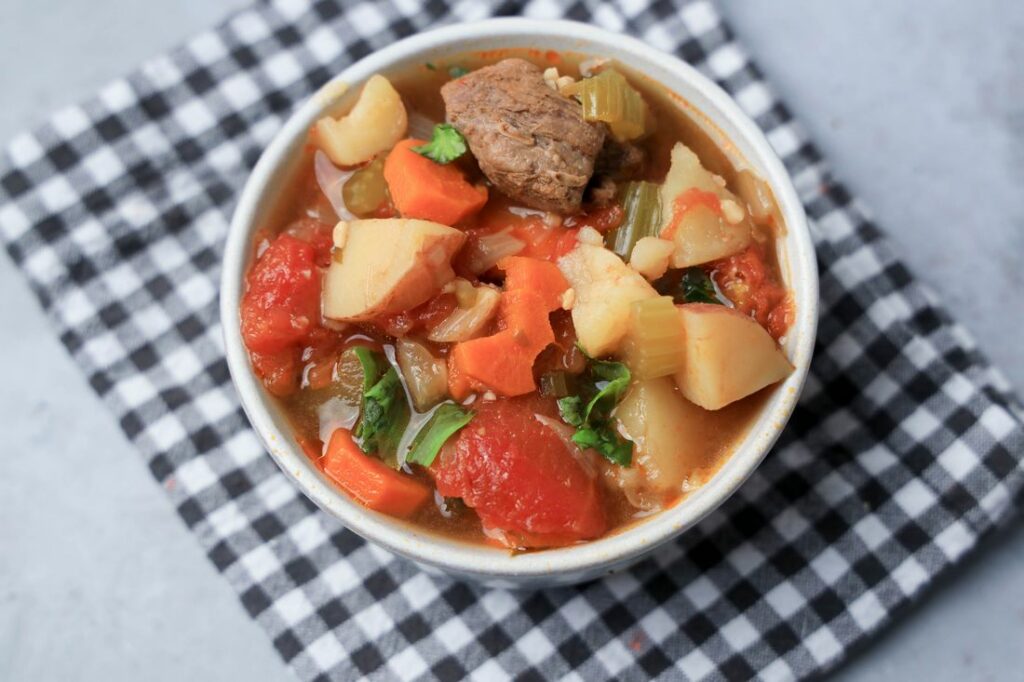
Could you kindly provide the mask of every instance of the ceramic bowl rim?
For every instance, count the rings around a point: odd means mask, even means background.
[[[804,211],[787,173],[763,134],[726,92],[690,65],[635,38],[570,21],[542,21],[518,18],[502,18],[447,26],[408,37],[355,62],[301,105],[274,136],[247,180],[232,217],[223,259],[220,312],[229,371],[244,409],[263,444],[279,466],[311,500],[361,536],[397,554],[456,575],[510,582],[583,578],[635,560],[694,525],[732,495],[763,460],[791,414],[808,372],[817,324],[817,267]],[[797,369],[770,398],[756,424],[713,478],[681,502],[622,531],[588,543],[517,555],[491,548],[454,541],[366,509],[330,485],[303,454],[252,371],[239,329],[239,309],[244,275],[250,259],[252,236],[261,211],[266,209],[271,184],[281,176],[313,121],[338,102],[347,84],[360,84],[374,73],[385,72],[395,64],[440,50],[467,51],[461,44],[484,41],[528,47],[542,42],[562,44],[568,51],[610,53],[643,74],[662,73],[690,91],[687,97],[704,119],[724,130],[772,189],[787,227],[784,255],[798,310],[786,350]]]

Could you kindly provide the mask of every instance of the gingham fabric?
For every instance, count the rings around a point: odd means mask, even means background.
[[[1016,401],[967,336],[899,261],[884,237],[826,167],[710,4],[703,2],[429,2],[345,3],[285,0],[251,8],[53,117],[37,131],[11,140],[0,169],[0,223],[7,251],[28,279],[68,350],[145,459],[186,523],[284,659],[302,680],[367,678],[585,679],[800,679],[832,667],[1022,504],[1024,434]],[[234,198],[260,153],[293,107],[353,60],[408,34],[448,22],[519,12],[532,17],[568,17],[631,33],[690,62],[724,86],[759,124],[790,170],[811,218],[821,271],[822,314],[817,353],[802,401],[778,446],[735,497],[691,531],[631,571],[582,586],[530,593],[488,590],[431,576],[366,543],[314,507],[281,475],[250,429],[229,381],[216,308],[219,259]]]

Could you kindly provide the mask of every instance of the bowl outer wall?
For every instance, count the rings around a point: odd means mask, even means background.
[[[574,22],[502,18],[445,27],[405,38],[355,63],[325,85],[291,116],[263,153],[243,189],[230,225],[224,255],[221,286],[221,318],[229,370],[243,407],[259,437],[279,466],[311,500],[360,536],[413,561],[432,573],[439,572],[500,587],[529,587],[580,582],[628,566],[699,521],[729,497],[756,468],[780,434],[797,401],[810,364],[816,330],[818,301],[816,262],[803,208],[784,168],[760,130],[722,89],[684,62],[633,38]],[[744,439],[711,480],[677,504],[621,532],[580,545],[513,556],[502,550],[451,540],[364,508],[333,487],[300,450],[284,416],[253,374],[240,334],[239,309],[254,231],[277,197],[273,189],[291,174],[311,123],[344,103],[370,75],[403,69],[459,53],[508,48],[531,48],[587,53],[614,58],[679,95],[691,116],[701,121],[713,138],[743,160],[772,188],[788,231],[779,244],[779,258],[787,284],[795,296],[796,318],[784,346],[796,369],[774,393]]]

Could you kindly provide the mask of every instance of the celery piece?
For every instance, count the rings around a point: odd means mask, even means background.
[[[567,87],[564,92],[571,96],[578,96],[583,108],[583,118],[588,121],[601,121],[607,124],[613,136],[620,141],[634,140],[644,134],[647,115],[647,107],[640,93],[631,86],[623,75],[614,69],[607,69],[591,78],[583,79]]]
[[[624,216],[620,226],[606,235],[605,245],[627,262],[634,246],[642,237],[658,236],[661,223],[661,211],[660,188],[656,183],[642,181],[628,183],[622,194],[622,204]]]
[[[670,295],[633,302],[631,309],[628,330],[623,343],[623,355],[627,365],[638,380],[647,380],[673,374],[681,368],[683,357],[683,330],[681,318]]]
[[[540,391],[542,395],[558,398],[563,398],[576,392],[576,383],[574,375],[563,371],[554,371],[542,375],[540,379]]]
[[[384,202],[388,200],[388,191],[386,182],[383,175],[383,168],[385,155],[381,154],[364,167],[356,171],[344,185],[342,189],[342,197],[345,205],[350,212],[361,218],[371,217]]]

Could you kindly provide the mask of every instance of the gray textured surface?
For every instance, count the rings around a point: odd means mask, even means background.
[[[842,176],[874,211],[915,271],[934,287],[1018,387],[1024,386],[1024,279],[1020,267],[1024,250],[1024,70],[1024,6],[1013,2],[861,1],[844,3],[787,0],[770,3],[732,2],[722,6],[742,38]],[[7,445],[0,463],[0,679],[7,680],[289,680],[272,648],[204,557],[145,468],[57,342],[22,281],[8,261],[0,257],[0,319],[18,321],[0,326],[0,412]],[[0,2],[0,92],[0,140],[37,120],[53,107],[83,97],[111,77],[212,23],[241,1],[163,0],[157,2],[52,0]],[[931,679],[935,682],[1015,678],[1024,666],[1024,526],[1018,523],[993,540],[840,672],[841,680]]]

